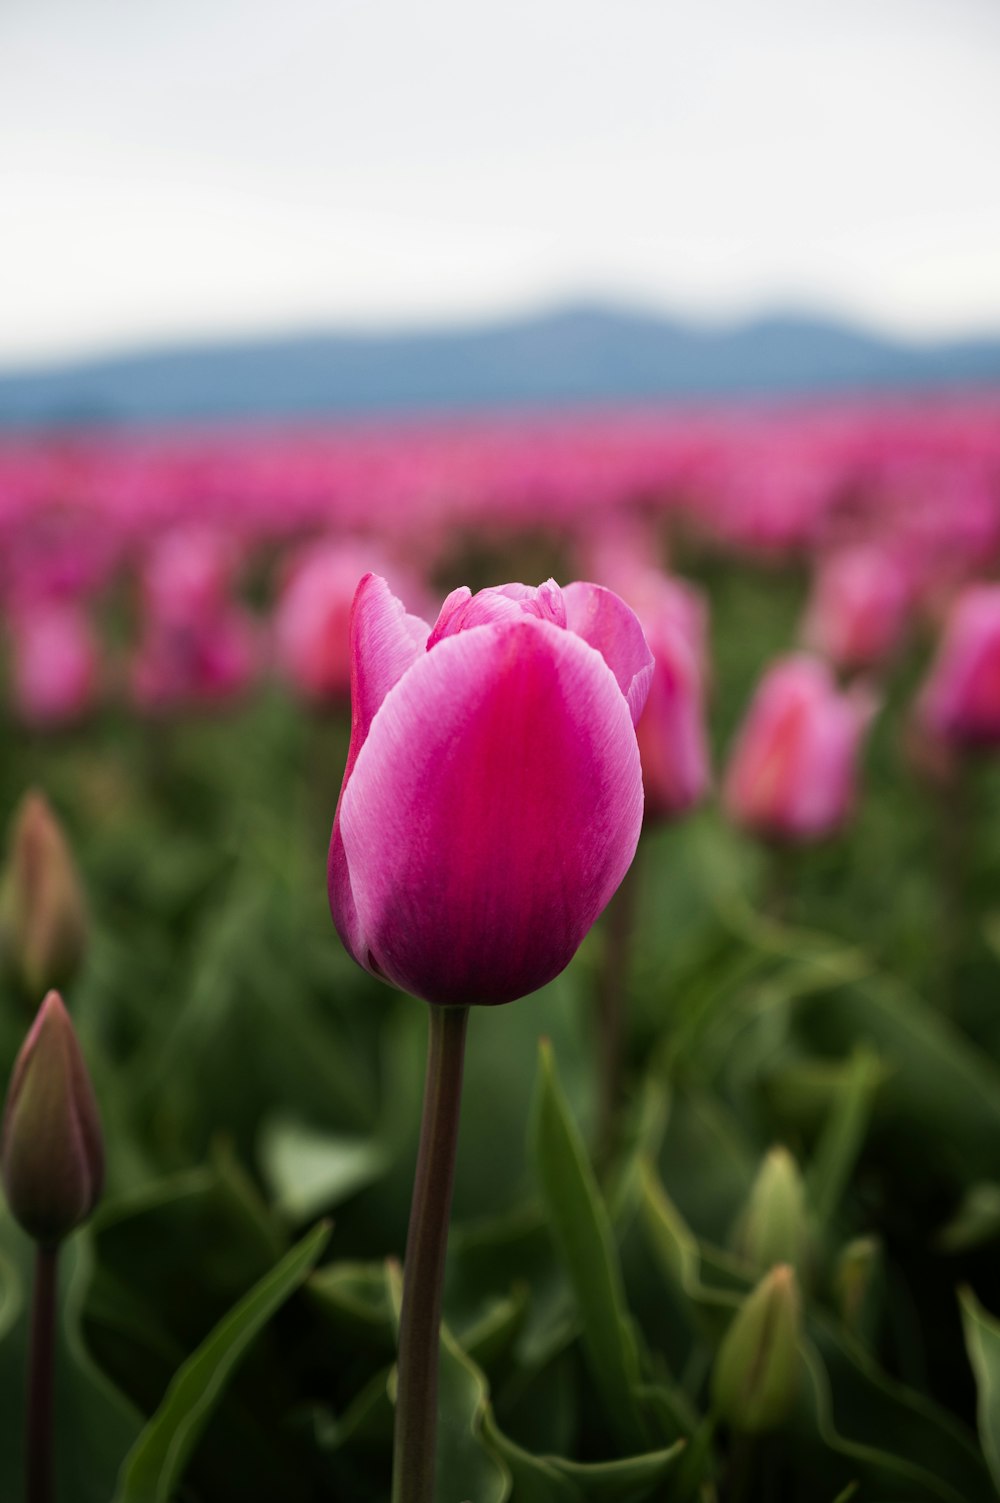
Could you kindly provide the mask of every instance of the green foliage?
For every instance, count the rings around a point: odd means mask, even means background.
[[[616,1156],[595,1158],[594,996],[606,948],[600,923],[564,976],[535,997],[472,1015],[442,1335],[439,1503],[717,1503],[741,1488],[752,1503],[987,1503],[999,1489],[1000,1304],[1000,772],[988,765],[969,766],[961,903],[945,890],[933,796],[907,772],[899,741],[918,661],[903,664],[877,727],[856,826],[835,841],[782,863],[729,829],[716,808],[645,836],[628,991],[627,1076]],[[62,1263],[58,1394],[60,1496],[77,1503],[144,1497],[180,1503],[382,1503],[389,1494],[398,1282],[415,1160],[425,1048],[424,1010],[363,974],[344,954],[328,920],[324,856],[346,745],[346,721],[310,719],[275,693],[226,718],[148,728],[109,717],[84,732],[41,741],[7,727],[0,762],[0,815],[9,814],[29,781],[43,787],[72,840],[93,921],[87,962],[67,998],[93,1073],[109,1146],[109,1193],[91,1228],[68,1243]],[[802,1293],[801,1369],[793,1407],[775,1431],[739,1440],[712,1409],[712,1373],[735,1314],[774,1261],[794,1261]],[[713,738],[724,749],[766,657],[791,641],[801,581],[703,564],[713,597],[716,666]],[[0,1498],[19,1498],[30,1246],[6,1217],[0,1220]],[[6,1075],[29,1020],[20,997],[0,994],[0,1070]],[[331,1212],[337,1224],[321,1263],[317,1239],[291,1244]]]

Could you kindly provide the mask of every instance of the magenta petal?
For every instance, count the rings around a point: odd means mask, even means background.
[[[374,717],[389,691],[414,663],[424,655],[429,628],[425,622],[408,614],[382,578],[370,573],[362,577],[355,594],[351,616],[351,659],[352,729],[345,772],[334,820],[328,859],[328,889],[334,922],[347,949],[363,965],[367,958],[358,950],[357,919],[347,873],[340,831],[341,804],[359,754],[365,742]]]
[[[488,588],[472,594],[467,587],[462,586],[448,594],[427,642],[428,651],[443,639],[475,626],[491,624],[501,620],[517,619],[522,613],[522,608],[515,597],[510,597],[501,589]]]
[[[633,724],[637,724],[645,704],[653,672],[653,658],[637,616],[619,596],[604,587],[589,582],[573,582],[561,591],[566,604],[568,629],[593,647],[604,657],[628,702]]]
[[[501,1003],[535,990],[562,970],[617,887],[634,854],[642,819],[642,787],[637,746],[625,700],[602,659],[574,634],[524,614],[518,620],[447,637],[413,666],[383,702],[342,796],[340,824],[356,926],[351,953],[404,989],[440,1004]]]

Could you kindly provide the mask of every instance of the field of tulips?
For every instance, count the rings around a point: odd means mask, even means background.
[[[1000,398],[979,396],[767,409],[617,412],[322,430],[13,437],[0,441],[0,608],[3,614],[0,932],[0,1074],[9,1082],[0,1156],[0,1499],[46,1503],[653,1503],[986,1503],[1000,1494]]]

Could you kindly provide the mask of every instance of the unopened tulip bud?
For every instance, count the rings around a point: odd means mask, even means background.
[[[786,1419],[794,1401],[799,1379],[800,1359],[801,1300],[794,1271],[788,1263],[775,1266],[748,1296],[729,1327],[718,1354],[713,1375],[713,1399],[720,1416],[736,1431],[753,1435],[776,1428]]]
[[[741,1219],[737,1236],[737,1250],[760,1273],[781,1262],[790,1263],[801,1275],[807,1251],[808,1231],[804,1184],[797,1164],[786,1148],[776,1145],[765,1157],[752,1187],[746,1208]]]
[[[87,940],[87,919],[83,892],[73,858],[61,827],[44,797],[33,789],[22,800],[15,815],[0,902],[0,928],[6,968],[33,1004],[51,987],[65,987],[74,978],[82,962]]]
[[[870,1305],[872,1292],[881,1270],[882,1252],[879,1239],[873,1236],[863,1236],[854,1239],[845,1245],[838,1257],[833,1279],[834,1297],[845,1325],[856,1335],[865,1323],[866,1313]]]
[[[57,991],[48,993],[15,1063],[6,1100],[0,1144],[0,1167],[10,1211],[28,1235],[44,1246],[54,1246],[90,1216],[101,1194],[104,1169],[103,1141],[98,1110],[87,1068],[69,1016]]]

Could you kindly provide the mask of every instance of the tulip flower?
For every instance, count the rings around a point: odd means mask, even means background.
[[[30,1503],[49,1503],[52,1497],[53,1405],[58,1255],[61,1241],[91,1215],[100,1196],[104,1174],[104,1150],[99,1115],[87,1068],[70,1019],[57,992],[48,993],[13,1067],[0,1134],[0,1170],[11,1215],[37,1244],[27,1374],[26,1495]]]
[[[799,654],[777,662],[763,678],[735,744],[725,778],[724,801],[730,816],[740,825],[768,839],[789,843],[810,842],[835,831],[848,817],[854,800],[856,763],[861,739],[876,707],[870,692],[858,686],[842,693],[825,663]]]
[[[946,622],[943,638],[928,680],[918,702],[917,713],[920,724],[936,740],[959,750],[1000,746],[1000,585],[983,584],[967,587],[955,601]]]
[[[674,819],[703,799],[710,782],[704,700],[707,665],[707,609],[701,594],[685,582],[649,570],[627,595],[640,620],[654,659],[654,670],[645,709],[636,727],[644,780],[646,821]]]
[[[470,1005],[505,1003],[543,986],[563,969],[621,881],[635,852],[642,820],[642,781],[634,726],[644,706],[653,662],[636,617],[614,593],[589,583],[453,591],[433,627],[406,613],[381,578],[367,574],[358,587],[352,614],[352,737],[330,845],[329,890],[333,918],[347,949],[365,969],[430,1002],[430,1038],[422,1129],[406,1253],[399,1353],[393,1503],[432,1503],[440,1307],[457,1135],[466,1024]]]
[[[305,698],[317,704],[341,704],[349,700],[351,680],[350,619],[358,580],[365,572],[373,551],[357,543],[327,542],[312,546],[293,562],[280,593],[274,616],[274,641],[277,666],[287,681]],[[406,581],[408,599],[416,593],[412,581]]]
[[[859,546],[831,554],[819,567],[803,628],[803,638],[807,645],[847,673],[881,666],[897,649],[905,632],[912,593],[905,569],[885,547]]]
[[[18,610],[13,618],[11,635],[13,655],[12,694],[16,713],[28,724],[43,727],[68,725],[80,720],[92,708],[97,696],[99,680],[98,653],[91,626],[82,610],[74,604],[62,602],[42,602]]]
[[[353,726],[347,764],[330,846],[329,889],[333,919],[348,951],[365,969],[430,1002],[459,1006],[507,1002],[542,987],[564,968],[621,881],[634,855],[642,818],[642,784],[634,724],[643,708],[652,672],[651,656],[636,617],[614,593],[589,584],[456,591],[446,600],[434,629],[406,613],[379,577],[368,575],[357,589],[352,625]]]
[[[64,987],[73,979],[83,961],[87,939],[87,912],[81,883],[64,832],[43,795],[32,789],[24,797],[16,810],[12,825],[8,856],[0,892],[0,937],[4,966],[22,993],[34,1000],[51,987]]]

